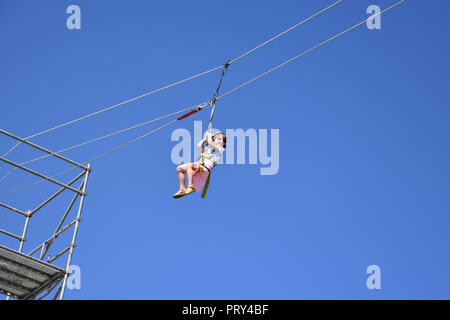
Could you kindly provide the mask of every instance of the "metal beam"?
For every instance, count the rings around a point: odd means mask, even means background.
[[[64,214],[59,223],[55,231],[54,230],[54,234],[57,234],[62,226],[72,208],[76,201],[79,195],[78,194],[74,194],[72,199]],[[53,244],[54,240],[50,240],[50,242],[42,244],[45,245],[45,250],[42,250],[40,258],[41,260],[45,256]],[[83,186],[84,182],[84,179],[83,181],[80,185],[79,189],[81,190]]]
[[[26,140],[12,134],[1,129],[0,128],[0,133],[10,137],[21,142],[33,147],[46,153],[56,157],[67,162],[71,164],[79,167],[86,171],[88,167],[83,166],[83,165],[69,159],[58,154],[54,152],[39,146]]]
[[[25,300],[30,300],[36,298],[36,296],[43,292],[44,291],[52,285],[56,280],[57,282],[61,281],[62,276],[60,274],[56,274],[51,278],[42,286],[39,288],[38,288],[29,294],[23,297],[22,299]]]
[[[19,236],[4,230],[0,229],[0,233],[2,233],[18,240],[20,241],[23,239]]]
[[[0,229],[0,233],[20,241],[19,249],[17,251],[1,246],[8,252],[12,252],[22,255],[31,217],[38,211],[59,196],[63,191],[67,189],[74,192],[73,197],[55,231],[51,237],[36,248],[28,255],[24,255],[29,259],[44,263],[43,258],[52,246],[53,243],[60,235],[74,226],[72,240],[67,248],[58,253],[47,262],[47,266],[53,268],[61,270],[58,274],[51,275],[49,279],[45,279],[41,286],[30,292],[24,292],[20,286],[13,289],[13,285],[18,285],[15,283],[11,283],[10,279],[2,277],[0,281],[9,286],[9,288],[0,286],[0,293],[6,294],[8,301],[12,296],[21,299],[35,299],[45,290],[49,291],[40,298],[44,297],[59,286],[54,298],[63,300],[68,277],[70,274],[70,267],[76,245],[76,240],[87,188],[87,183],[91,170],[91,164],[83,165],[62,156],[58,154],[5,131],[0,128],[0,134],[5,135],[62,160],[84,170],[68,183],[64,183],[54,179],[50,176],[45,175],[25,166],[26,162],[22,164],[5,158],[0,156],[0,162],[5,163],[48,181],[61,187],[33,210],[23,211],[17,209],[6,204],[0,203],[0,207],[2,207],[25,216],[26,220],[23,229],[22,235],[17,235],[5,230]],[[77,201],[79,195],[81,197],[78,207],[78,212],[76,218],[71,222],[63,227],[63,224]],[[66,252],[68,254],[65,271],[50,264],[50,263],[62,257]],[[30,268],[27,264],[16,260],[13,265],[22,268]],[[41,275],[42,276],[47,272],[39,269],[33,270],[35,276]],[[31,256],[40,249],[40,260]],[[78,188],[73,187],[73,184],[83,178]],[[34,278],[23,276],[23,278],[34,282]],[[15,271],[10,271],[11,274],[15,272],[17,277],[22,276]],[[17,291],[18,295],[14,295]]]
[[[10,210],[17,213],[21,214],[26,217],[27,216],[27,212],[26,214],[25,212],[10,206],[2,203],[0,203],[0,206]]]
[[[31,218],[30,211],[28,211],[28,215],[26,219],[22,235],[18,252],[21,253],[23,248],[24,243],[26,240],[25,236],[28,229],[28,226],[30,218]]]
[[[39,173],[35,171],[21,165],[9,160],[2,157],[0,157],[0,161],[2,161],[13,166],[21,169],[32,174],[56,184],[67,189],[68,189],[81,195],[86,195],[84,194],[78,190],[71,187],[65,184],[46,176]]]
[[[33,210],[31,211],[31,215],[33,215],[39,210],[64,191],[66,188],[63,187],[63,188],[58,191],[50,197],[37,207]],[[66,185],[70,186],[78,180],[84,175],[84,172],[82,172],[75,178]]]
[[[77,215],[76,219],[77,219],[76,223],[75,224],[73,236],[71,244],[69,245],[70,249],[66,267],[66,273],[63,281],[61,293],[59,299],[62,300],[64,296],[65,288],[67,281],[68,276],[70,273],[70,267],[76,240],[79,225],[83,206],[85,197],[85,193],[89,176],[90,170],[90,164],[88,164],[88,170],[86,172],[83,185],[83,195],[81,196]]]
[[[41,248],[46,245],[51,243],[52,242],[63,233],[69,229],[76,223],[77,219],[76,219],[66,226],[61,230],[56,233],[51,237],[45,241],[28,254],[28,255],[32,256],[34,254]],[[46,252],[42,253],[44,254],[41,253],[40,259],[42,260]]]
[[[38,247],[31,251],[28,255],[31,256],[35,253],[41,248],[44,246],[45,242],[43,243],[38,246]]]
[[[61,251],[55,256],[51,259],[46,262],[51,263],[67,252],[71,249],[71,246],[69,246],[67,247]]]

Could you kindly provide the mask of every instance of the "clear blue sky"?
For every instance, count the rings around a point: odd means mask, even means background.
[[[169,156],[176,143],[170,140],[173,130],[181,127],[193,132],[193,120],[202,120],[205,130],[209,114],[207,110],[94,163],[73,263],[81,267],[82,289],[66,291],[69,299],[449,299],[450,151],[448,80],[450,48],[448,41],[450,3],[442,1],[408,1],[382,16],[382,30],[368,30],[365,25],[217,102],[214,126],[221,129],[280,129],[280,167],[277,175],[260,176],[261,163],[217,166],[205,201],[198,194],[175,201],[170,196],[177,190],[176,167]],[[217,1],[118,1],[54,0],[36,1],[0,0],[0,66],[1,128],[24,137],[220,65],[334,2],[330,0],[221,2]],[[210,99],[217,84],[219,71],[31,140],[55,151]],[[396,1],[348,0],[231,66],[222,85],[223,93],[366,18],[366,8],[373,3],[385,8]],[[24,252],[29,252],[53,231],[71,194],[67,193],[33,218]],[[157,127],[162,121],[64,154],[80,163]],[[47,182],[0,200],[23,210],[33,208],[58,188]],[[0,194],[37,180],[28,174],[16,173],[0,184]],[[0,227],[20,234],[24,219],[2,209]],[[71,3],[81,6],[81,30],[66,29],[66,9]],[[366,267],[377,264],[381,269],[381,290],[366,289]],[[28,165],[50,175],[67,168],[64,163],[48,159]],[[8,157],[21,163],[40,154],[22,145]],[[0,143],[2,155],[15,143],[1,136]],[[0,234],[0,243],[17,248],[17,244]],[[61,250],[70,239],[64,236],[54,251]],[[5,174],[10,167],[1,163],[0,174]],[[71,174],[58,178],[69,182]]]

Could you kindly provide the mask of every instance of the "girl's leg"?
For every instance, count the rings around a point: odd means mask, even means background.
[[[179,165],[177,168],[177,173],[180,186],[180,189],[184,189],[185,187],[185,165],[183,164],[184,165]]]
[[[187,168],[188,185],[189,186],[193,186],[193,178],[197,170],[193,169],[191,164]]]

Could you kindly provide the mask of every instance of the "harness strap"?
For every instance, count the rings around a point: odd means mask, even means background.
[[[210,160],[213,164],[213,168],[214,167],[216,166],[216,162],[215,161],[210,155],[203,153],[201,153],[200,158],[200,164],[204,165],[204,158],[206,158]]]
[[[201,156],[201,158],[199,162],[200,164],[200,169],[203,171],[205,168],[209,173],[207,179],[203,188],[201,198],[205,198],[209,186],[211,174],[211,170],[204,164],[204,158],[210,159],[213,164],[214,168],[216,164],[216,163],[213,158],[209,155],[202,153]]]
[[[202,192],[201,198],[205,198],[209,185],[210,181],[210,178],[211,174],[209,174],[207,179],[205,183],[205,185]]]

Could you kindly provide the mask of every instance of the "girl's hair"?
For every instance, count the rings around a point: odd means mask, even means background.
[[[220,133],[215,134],[212,138],[214,142],[216,136],[218,135],[222,135],[223,137],[223,148],[226,149],[226,135],[224,133],[218,132]]]

